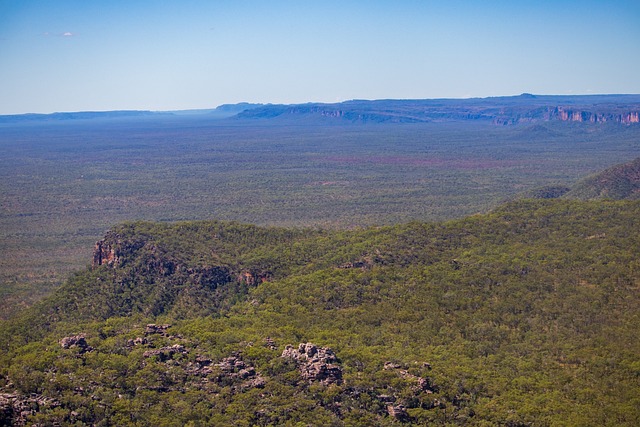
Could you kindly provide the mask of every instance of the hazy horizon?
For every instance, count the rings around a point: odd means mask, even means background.
[[[52,2],[26,0],[0,2],[0,114],[44,113],[86,111],[141,110],[161,111],[205,109],[238,102],[288,104],[315,102],[332,103],[355,99],[452,99],[518,95],[522,93],[559,95],[640,94],[636,70],[640,68],[640,2],[626,0],[610,2],[584,1],[400,1],[295,2],[169,1],[161,3],[151,1],[95,3],[67,0]]]
[[[328,105],[347,102],[360,101],[368,102],[379,101],[394,101],[447,100],[461,100],[459,101],[478,99],[505,98],[522,96],[523,95],[532,95],[538,97],[571,97],[624,96],[636,96],[640,97],[640,93],[613,93],[565,94],[535,94],[524,92],[520,94],[500,95],[491,95],[484,97],[476,97],[460,98],[450,97],[413,99],[407,98],[365,99],[352,99],[335,102],[311,101],[306,101],[298,103],[284,104],[279,104],[268,102],[260,103],[256,103],[249,101],[242,101],[231,103],[225,103],[207,107],[155,110],[132,109],[76,110],[55,111],[47,112],[33,112],[0,114],[1,116],[22,115],[45,115],[75,113],[99,113],[122,112],[143,112],[160,113],[210,111],[226,105],[239,105],[243,104],[256,105],[294,105],[317,104],[326,104]]]

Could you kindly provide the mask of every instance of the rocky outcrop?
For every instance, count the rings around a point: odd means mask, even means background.
[[[264,345],[271,350],[277,350],[277,345],[275,341],[272,338],[268,337],[266,338],[265,339],[265,343]]]
[[[108,231],[102,240],[95,243],[92,265],[94,268],[103,265],[107,265],[112,267],[116,267],[120,265],[123,259],[132,254],[139,249],[144,246],[146,242],[144,238],[140,237],[133,239],[127,239],[117,232],[113,231]]]
[[[146,242],[144,238],[140,237],[133,239],[129,239],[125,238],[115,231],[108,231],[103,239],[95,243],[92,266],[95,267],[106,265],[113,267],[121,265],[123,259],[132,254],[144,246]]]
[[[267,280],[268,274],[254,274],[251,270],[241,279],[236,280],[238,272],[232,271],[230,266],[193,264],[193,260],[185,260],[169,245],[144,232],[138,233],[123,227],[106,233],[105,238],[96,243],[93,259],[93,269],[106,268],[116,270],[121,273],[118,277],[118,287],[126,290],[122,292],[113,292],[107,289],[102,289],[98,292],[101,302],[96,309],[82,314],[86,317],[105,318],[115,316],[127,316],[134,312],[140,312],[152,316],[168,313],[176,317],[181,317],[213,314],[232,305],[239,293],[247,293],[247,287],[236,286],[241,282],[252,284]],[[93,286],[97,288],[108,287],[106,277],[100,276]]]
[[[153,340],[152,336],[157,335],[171,339],[182,338],[179,336],[168,335],[167,330],[172,326],[169,324],[147,324],[144,333],[144,337],[137,337],[134,339],[127,339],[127,347],[132,347],[140,345],[145,345],[150,344]]]
[[[140,345],[144,345],[148,344],[148,340],[146,338],[142,337],[136,337],[135,339],[131,339],[127,340],[127,345],[128,347],[132,347]]]
[[[302,378],[312,383],[317,382],[325,385],[342,383],[342,368],[337,364],[338,360],[335,354],[331,349],[324,347],[318,347],[311,343],[300,343],[297,349],[288,344],[280,357],[295,359],[298,365]]]
[[[389,370],[400,369],[402,366],[399,364],[388,361],[384,363],[383,369],[385,370]]]
[[[200,377],[205,378],[213,372],[212,366],[213,360],[203,355],[198,355],[194,361],[188,363],[185,367],[185,372],[191,375]]]
[[[415,384],[413,387],[414,391],[419,392],[424,392],[430,394],[437,391],[435,386],[431,382],[428,377],[426,378],[411,374],[409,371],[399,364],[388,361],[384,363],[383,370],[389,370],[396,371],[400,376],[410,381],[415,382]],[[427,369],[431,369],[431,365],[425,361],[422,366]]]
[[[253,286],[261,283],[268,282],[272,277],[272,273],[267,271],[245,271],[241,273],[236,278],[238,282],[248,284],[246,285]]]
[[[120,256],[116,255],[116,249],[111,243],[101,240],[95,243],[93,258],[92,266],[95,267],[103,265],[108,265],[112,266],[117,264]]]
[[[217,375],[214,381],[220,384],[227,384],[231,385],[233,389],[242,391],[252,388],[261,388],[265,386],[266,382],[264,378],[256,371],[254,367],[248,364],[238,355],[233,355],[226,358],[213,366],[217,369]]]
[[[70,336],[62,338],[59,342],[60,346],[64,349],[77,348],[79,353],[83,353],[88,352],[94,349],[86,343],[85,335],[79,334],[81,335]]]
[[[174,344],[174,345],[146,351],[142,354],[144,358],[149,358],[157,355],[159,362],[165,362],[173,358],[177,354],[181,354],[185,355],[189,352],[185,347],[179,344]]]
[[[408,422],[410,419],[409,415],[406,410],[405,406],[401,404],[397,405],[387,405],[387,411],[390,416],[401,422]]]
[[[27,396],[11,393],[0,393],[0,426],[23,426],[27,425],[28,417],[34,415],[40,411],[47,409],[55,408],[60,406],[59,401],[36,394],[32,394]]]
[[[172,325],[168,324],[164,324],[160,325],[154,324],[147,324],[145,330],[145,335],[149,335],[158,334],[164,336],[166,336],[167,332],[167,329]]]

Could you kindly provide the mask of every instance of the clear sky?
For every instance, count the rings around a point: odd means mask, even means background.
[[[39,112],[128,109],[159,110],[209,108],[225,103],[247,102],[278,103],[333,102],[351,99],[467,97],[509,95],[525,93],[551,94],[640,93],[640,0],[476,0],[313,1],[243,0],[0,0],[0,114]]]

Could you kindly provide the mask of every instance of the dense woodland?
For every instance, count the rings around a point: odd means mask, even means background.
[[[93,266],[72,275],[54,294],[2,325],[0,371],[0,423],[24,423],[28,425],[239,425],[324,425],[633,426],[640,424],[640,204],[636,201],[528,200],[511,202],[485,214],[444,222],[419,222],[345,230],[263,227],[223,221],[196,221],[171,223],[127,222],[112,228],[97,247]]]

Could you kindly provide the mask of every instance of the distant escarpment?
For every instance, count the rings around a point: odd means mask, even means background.
[[[0,123],[28,123],[84,120],[166,118],[207,113],[207,117],[213,119],[229,118],[246,119],[312,121],[346,123],[402,123],[478,121],[501,125],[550,121],[589,123],[613,123],[629,125],[640,123],[640,95],[541,95],[523,94],[516,96],[458,99],[419,99],[353,100],[337,103],[269,104],[242,103],[221,105],[214,109],[204,110],[148,111],[63,112],[47,114],[0,115]]]
[[[607,121],[626,124],[639,123],[639,111],[617,111],[613,108],[609,111],[604,112],[596,110],[580,110],[566,109],[562,107],[557,107],[553,112],[552,118],[563,121],[588,122],[596,123],[597,122],[607,122]]]
[[[332,104],[313,103],[290,105],[266,105],[240,112],[236,117],[240,119],[303,119],[338,120],[346,122],[397,123],[464,121],[484,121],[498,125],[551,121],[591,123],[604,123],[635,124],[640,122],[640,95],[551,96],[523,94],[519,96],[463,99],[391,100],[355,100]]]

